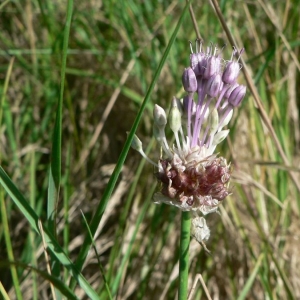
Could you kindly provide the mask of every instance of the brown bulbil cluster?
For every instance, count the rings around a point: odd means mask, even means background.
[[[226,162],[226,160],[222,158],[214,158],[210,160],[204,160],[185,167],[184,165],[177,162],[176,163],[172,160],[161,159],[160,162],[161,167],[159,172],[155,174],[157,178],[162,184],[161,194],[176,201],[183,202],[190,206],[195,208],[199,206],[211,206],[211,200],[218,200],[212,203],[217,203],[223,200],[229,193],[227,186],[230,179],[230,169]]]

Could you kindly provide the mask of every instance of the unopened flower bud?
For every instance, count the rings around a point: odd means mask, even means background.
[[[196,92],[197,90],[197,81],[196,76],[194,72],[191,67],[185,69],[182,76],[182,80],[183,86],[186,92],[191,93]]]
[[[220,89],[220,93],[221,92],[224,86],[224,82],[222,80],[220,86],[220,87],[219,91]]]
[[[228,99],[228,101],[233,107],[237,107],[240,104],[244,97],[246,93],[246,87],[242,85],[240,85],[234,89],[230,95]]]
[[[217,111],[218,110],[214,108],[211,113],[209,117],[210,132],[213,134],[214,133],[217,131],[219,123],[219,116]]]
[[[207,94],[212,97],[216,97],[219,93],[220,92],[220,88],[222,80],[220,74],[216,74],[216,75],[210,78],[209,79],[207,83]]]
[[[226,126],[230,121],[233,115],[233,109],[231,109],[226,116],[222,122],[222,123],[219,124],[219,128],[222,128]]]
[[[198,62],[197,53],[191,53],[190,56],[190,66],[194,72],[196,74],[194,75],[200,75],[198,74],[197,74],[198,64]]]
[[[214,136],[213,142],[212,144],[214,145],[218,145],[220,143],[226,138],[229,133],[229,130],[223,130],[219,132]]]
[[[207,63],[207,59],[204,53],[200,52],[202,53],[197,53],[198,63],[198,69],[199,75],[203,76],[204,74]],[[198,75],[197,73],[196,75]]]
[[[163,142],[163,139],[165,135],[164,136],[164,131],[159,129],[158,127],[155,123],[153,126],[153,135],[156,140],[160,143]]]
[[[207,60],[207,62],[204,73],[203,77],[206,79],[208,79],[212,76],[219,72],[220,68],[221,62],[220,58],[216,56],[210,56]]]
[[[205,57],[204,53],[200,52],[201,53],[192,53],[190,56],[190,65],[196,76],[203,75],[204,73],[206,64]]]
[[[169,115],[169,125],[171,129],[174,133],[178,132],[181,127],[181,114],[177,106],[177,99],[174,97],[172,101],[172,106]]]
[[[142,143],[140,139],[134,134],[134,137],[131,144],[131,147],[135,150],[139,152],[142,150]],[[128,135],[128,132],[127,133]]]
[[[179,99],[178,99],[174,97],[173,100],[175,98],[177,106],[177,108],[179,109],[181,116],[183,113],[183,98]]]
[[[224,98],[228,99],[230,96],[230,95],[235,88],[239,86],[240,85],[236,83],[234,84],[227,89],[224,95]]]
[[[236,83],[235,82],[238,76],[240,70],[240,66],[238,62],[232,61],[230,61],[226,66],[224,71],[223,74],[222,79],[225,83],[230,84]]]
[[[156,104],[155,105],[153,112],[154,121],[158,128],[164,128],[167,123],[167,119],[166,114],[163,108]]]
[[[147,156],[144,152],[142,147],[142,143],[138,137],[134,134],[133,141],[132,139],[131,147],[135,150],[140,153],[141,156],[145,158],[148,162],[157,167],[158,167],[158,165],[148,157]],[[127,136],[129,133],[130,132],[127,132]]]

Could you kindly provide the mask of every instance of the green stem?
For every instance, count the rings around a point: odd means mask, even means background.
[[[186,300],[188,295],[188,275],[189,255],[190,233],[191,221],[189,212],[182,212],[181,227],[180,249],[179,264],[179,283],[178,300]]]

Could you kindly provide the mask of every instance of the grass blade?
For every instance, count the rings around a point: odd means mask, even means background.
[[[90,228],[92,235],[94,235],[104,212],[108,202],[118,178],[120,173],[126,157],[129,150],[136,130],[142,117],[145,108],[150,99],[150,96],[159,77],[160,73],[169,53],[174,42],[185,15],[189,7],[189,3],[187,3],[184,9],[181,14],[180,18],[176,26],[166,49],[161,59],[160,63],[152,81],[137,116],[129,133],[127,140],[119,157],[118,161],[105,190],[102,198],[90,223]],[[81,270],[89,250],[92,241],[88,235],[87,235],[81,249],[76,262],[76,267]]]
[[[65,254],[63,250],[51,233],[48,228],[44,224],[44,233],[45,241],[51,251],[56,257],[60,263],[66,267],[82,288],[90,298],[95,299],[99,299],[99,297],[86,280],[83,276],[73,264],[71,260]],[[40,234],[38,226],[38,222],[39,220],[37,215],[17,188],[5,172],[1,166],[0,169],[0,184],[1,184],[25,217],[35,231]]]
[[[70,30],[73,8],[73,0],[68,0],[67,14],[64,32],[63,47],[62,56],[61,75],[60,96],[58,101],[55,124],[54,128],[52,144],[51,166],[50,170],[49,179],[48,200],[47,207],[47,215],[49,223],[49,228],[55,236],[55,211],[58,199],[61,179],[61,156],[62,134],[62,113],[64,92],[65,78],[68,46]]]
[[[49,281],[58,290],[65,296],[69,299],[75,300],[78,299],[76,296],[69,288],[65,283],[56,277],[47,273],[36,268],[22,263],[16,262],[4,261],[6,262],[0,262],[0,268],[10,266],[22,268],[27,270],[31,270],[31,271],[36,273],[36,275],[37,275],[44,278],[44,279]],[[1,282],[0,285],[0,292],[2,292],[1,289]]]
[[[2,187],[0,187],[0,200],[1,204],[0,205],[1,219],[1,223],[3,227],[4,236],[5,240],[7,255],[9,260],[14,260],[13,248],[12,246],[8,221],[7,211],[4,198],[3,191]],[[10,267],[11,271],[12,280],[13,282],[17,300],[23,299],[22,294],[20,288],[19,280],[16,267],[13,265]]]
[[[63,45],[62,56],[61,71],[60,88],[60,94],[57,106],[56,117],[54,128],[52,144],[51,165],[49,175],[48,197],[47,206],[47,214],[49,229],[52,232],[53,236],[56,236],[56,208],[58,203],[61,179],[61,164],[62,130],[62,119],[63,103],[65,80],[66,67],[68,46],[71,23],[73,8],[73,0],[68,0],[66,21],[64,31]],[[60,266],[54,255],[52,257],[52,274],[59,277],[60,273]],[[61,296],[57,292],[57,298],[61,300]]]
[[[106,278],[104,269],[100,261],[100,258],[96,248],[95,242],[91,233],[90,229],[88,225],[88,223],[82,211],[82,216],[85,224],[87,227],[88,233],[93,242],[92,241],[92,246],[95,252],[98,262],[99,267],[102,275],[103,277],[105,288],[106,291],[109,299],[112,300],[111,292],[107,281]]]
[[[5,300],[10,300],[9,296],[8,295],[1,282],[0,283],[0,294],[3,298]]]
[[[238,300],[242,300],[246,298],[256,278],[263,259],[264,258],[264,254],[263,253],[258,257],[257,262],[251,274],[251,275],[247,281],[245,285],[238,298]]]

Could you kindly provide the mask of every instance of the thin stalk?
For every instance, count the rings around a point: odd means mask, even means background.
[[[182,212],[181,225],[180,251],[179,256],[179,283],[178,300],[186,300],[188,296],[188,275],[189,255],[190,233],[191,221],[189,212]]]
[[[0,210],[2,221],[2,225],[4,237],[6,248],[7,253],[8,261],[12,262],[15,260],[14,257],[14,251],[9,228],[9,218],[7,214],[7,209],[5,204],[4,193],[2,187],[0,189]],[[19,281],[17,269],[15,265],[11,264],[10,268],[12,281],[14,289],[15,289],[15,297],[17,300],[21,300],[23,299]]]

